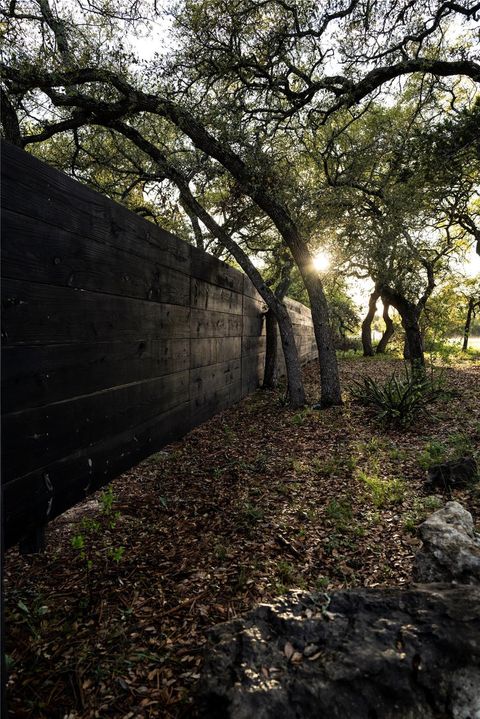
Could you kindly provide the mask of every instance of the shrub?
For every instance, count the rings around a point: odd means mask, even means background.
[[[405,426],[412,423],[421,413],[426,411],[427,406],[440,397],[446,395],[442,376],[434,377],[433,373],[429,374],[425,371],[410,372],[407,368],[405,377],[399,377],[394,373],[383,384],[368,376],[352,383],[350,391],[353,400],[376,409],[378,419],[388,424],[395,424]]]

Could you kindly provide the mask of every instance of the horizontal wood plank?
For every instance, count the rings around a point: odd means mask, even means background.
[[[48,467],[36,470],[2,486],[2,503],[4,508],[5,534],[7,545],[12,546],[33,529],[48,522],[146,457],[187,433],[192,428],[188,402],[177,407],[142,424],[129,429],[123,433],[96,443],[91,447],[83,449],[52,463]]]
[[[2,456],[3,464],[2,482],[7,482],[35,468],[46,466],[50,463],[79,449],[93,446],[98,442],[120,433],[189,400],[189,372],[185,371],[155,379],[115,388],[49,405],[45,407],[4,415],[2,423],[4,444]]]
[[[115,247],[109,246],[37,220],[5,210],[2,216],[2,237],[15,237],[15,242],[7,242],[2,253],[3,277],[28,281],[95,291],[128,297],[187,306],[190,301],[190,279],[188,275],[164,266],[151,253],[149,257],[142,257]]]
[[[237,292],[194,278],[191,278],[191,306],[199,309],[225,312],[231,314],[241,315],[243,311],[243,296]]]
[[[237,337],[199,338],[191,342],[190,353],[190,367],[193,369],[204,366],[213,365],[222,361],[226,361],[241,357],[242,337]]]
[[[23,345],[11,347],[4,347],[2,357],[2,414],[33,408],[101,390],[108,388],[154,378],[189,369],[190,340],[184,339],[144,340],[133,342],[106,342],[51,345],[41,346]]]
[[[2,337],[4,346],[23,344],[50,344],[105,341],[110,340],[125,341],[152,338],[186,338],[190,336],[189,308],[177,305],[163,304],[87,291],[7,279],[2,284],[2,302],[3,316]]]
[[[199,338],[218,337],[240,337],[242,334],[242,315],[235,315],[227,313],[208,310],[202,310],[191,308],[191,334],[192,340]]]

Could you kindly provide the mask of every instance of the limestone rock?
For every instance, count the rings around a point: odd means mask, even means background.
[[[479,719],[480,712],[480,587],[454,587],[443,585],[429,585],[406,590],[361,589],[335,592],[331,598],[293,591],[270,605],[260,606],[241,619],[214,628],[201,685],[200,715],[206,719],[384,719]]]
[[[480,584],[480,536],[475,533],[471,514],[462,507],[458,502],[453,501],[447,503],[444,508],[434,513],[418,528],[423,544],[415,559],[414,579],[422,583],[455,581],[466,584]]]

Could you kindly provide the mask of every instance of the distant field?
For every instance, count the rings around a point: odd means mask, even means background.
[[[480,350],[480,336],[473,336],[469,338],[468,347],[471,349]],[[463,337],[455,337],[448,340],[453,344],[457,345],[462,346],[463,342]]]

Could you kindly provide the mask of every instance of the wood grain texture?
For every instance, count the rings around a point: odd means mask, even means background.
[[[2,144],[2,365],[2,481],[6,546],[11,546],[29,532],[41,526],[155,451],[256,389],[261,383],[265,354],[265,305],[248,278],[228,265],[182,241],[6,142]],[[302,360],[314,356],[313,333],[309,309],[286,300]]]

